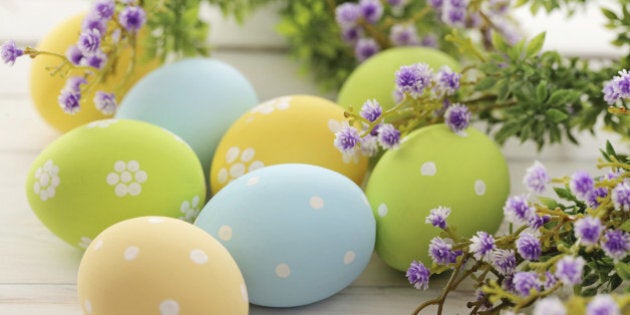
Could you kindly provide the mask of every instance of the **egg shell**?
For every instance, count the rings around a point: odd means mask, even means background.
[[[116,114],[116,118],[136,119],[156,124],[173,132],[189,143],[199,158],[207,175],[216,148],[224,133],[236,119],[259,103],[254,89],[245,77],[233,67],[218,60],[205,58],[192,58],[166,65],[150,73],[141,80],[128,92]]]
[[[441,206],[450,207],[451,213],[447,220],[448,225],[455,227],[460,235],[469,237],[479,230],[490,232],[496,231],[502,219],[502,207],[510,190],[509,174],[506,160],[494,142],[481,132],[473,128],[465,129],[465,137],[454,133],[445,125],[441,124],[419,129],[409,134],[397,150],[390,150],[378,161],[368,181],[366,192],[377,221],[377,232],[376,251],[387,264],[396,269],[405,271],[413,260],[421,261],[426,265],[432,265],[428,253],[428,246],[431,239],[439,234],[441,230],[426,223],[425,219],[429,214],[431,209]]]
[[[263,168],[247,174],[235,180],[213,197],[204,208],[195,223],[220,241],[230,252],[243,272],[249,291],[250,301],[255,304],[273,307],[288,307],[304,305],[324,299],[340,291],[356,279],[369,262],[373,251],[375,235],[375,221],[365,195],[359,187],[341,174],[317,166],[300,164],[282,164]]]
[[[357,67],[343,84],[338,94],[337,103],[344,108],[350,108],[350,105],[357,112],[368,99],[376,99],[384,109],[389,109],[395,105],[393,94],[396,85],[395,80],[395,75],[401,66],[405,66],[422,62],[426,63],[436,71],[443,66],[448,66],[454,70],[459,70],[460,66],[452,57],[440,51],[434,49],[422,47],[394,47],[381,52],[373,56]]]
[[[120,222],[103,231],[87,249],[81,261],[78,272],[78,290],[79,300],[85,314],[115,314],[119,315],[158,314],[162,315],[195,314],[247,314],[249,306],[245,283],[238,267],[228,251],[216,240],[199,228],[189,223],[166,217],[141,217]]]
[[[66,79],[59,76],[52,76],[47,68],[59,66],[61,62],[59,58],[46,55],[41,55],[32,60],[30,75],[30,90],[32,101],[40,115],[49,125],[63,132],[67,131],[91,121],[107,118],[112,115],[106,115],[96,109],[93,101],[96,91],[117,92],[117,101],[120,101],[128,89],[143,76],[150,71],[158,67],[160,63],[158,59],[137,62],[134,71],[128,76],[124,70],[129,67],[131,56],[131,49],[123,49],[115,66],[119,70],[110,75],[105,82],[97,84],[90,92],[84,93],[80,111],[72,115],[65,113],[58,103],[58,97],[66,83]],[[81,31],[81,26],[85,13],[81,13],[66,20],[53,28],[42,40],[37,46],[38,50],[64,55],[70,46],[76,44]],[[83,75],[82,71],[74,70],[69,73],[67,77],[75,75]],[[138,38],[139,42],[143,42],[146,32],[141,30]],[[136,54],[144,57],[144,51],[141,44]],[[125,82],[122,88],[118,89],[121,82]]]
[[[27,176],[26,189],[28,200],[32,209],[42,222],[54,233],[73,246],[86,247],[92,238],[109,226],[125,219],[147,215],[161,215],[180,218],[192,221],[204,204],[206,191],[204,175],[198,160],[190,147],[178,137],[164,129],[144,122],[112,119],[93,122],[68,132],[48,146],[34,161]]]
[[[216,193],[232,180],[246,173],[264,166],[286,163],[297,163],[317,165],[339,172],[359,184],[363,181],[368,165],[367,157],[348,158],[334,147],[335,131],[339,130],[345,121],[343,109],[334,103],[320,97],[305,95],[291,95],[277,98],[264,102],[242,116],[231,126],[222,139],[217,149],[211,166],[210,185],[212,192]]]

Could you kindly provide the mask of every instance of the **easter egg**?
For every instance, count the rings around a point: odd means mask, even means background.
[[[33,162],[27,176],[26,189],[29,204],[41,221],[55,234],[71,245],[85,248],[96,235],[111,225],[125,219],[147,215],[173,216],[192,222],[204,203],[206,192],[204,175],[199,162],[191,148],[178,137],[162,128],[140,121],[110,119],[92,122],[68,132],[49,145]]]
[[[440,51],[434,49],[422,47],[397,47],[388,49],[373,56],[357,67],[343,84],[338,95],[337,103],[346,109],[352,106],[354,110],[359,110],[364,103],[369,99],[376,99],[384,109],[389,109],[395,105],[393,94],[395,90],[395,75],[401,66],[409,65],[422,62],[427,64],[436,71],[443,66],[449,66],[452,70],[457,70],[461,67],[452,57]]]
[[[497,230],[502,219],[502,207],[510,190],[509,174],[506,160],[494,142],[481,132],[471,127],[466,130],[463,136],[452,132],[447,126],[441,124],[422,128],[410,133],[401,144],[399,149],[386,152],[375,166],[367,184],[366,193],[371,204],[377,223],[376,252],[391,267],[403,271],[407,269],[413,260],[423,261],[426,265],[432,265],[428,253],[428,247],[431,239],[439,234],[440,229],[425,223],[425,219],[432,209],[442,206],[450,208],[451,213],[447,220],[448,225],[456,228],[459,234],[469,238],[480,229],[491,233]]]
[[[178,135],[189,143],[199,158],[207,175],[216,148],[222,136],[232,123],[247,111],[258,104],[256,93],[251,85],[244,76],[231,66],[218,60],[203,58],[196,58],[181,61],[161,67],[147,75],[132,88],[125,97],[116,115],[117,118],[137,119],[155,124],[167,129]]]
[[[197,227],[189,223],[166,217],[155,216],[135,218],[123,221],[108,228],[98,235],[86,251],[79,266],[77,283],[79,300],[85,314],[112,314],[123,315],[154,314],[167,315],[190,314],[247,314],[249,306],[245,283],[238,267],[229,253],[218,241]]]
[[[216,238],[226,247],[240,267],[248,287],[250,301],[255,304],[272,307],[288,307],[304,305],[324,299],[343,289],[356,279],[369,262],[373,250],[375,234],[375,221],[365,195],[359,187],[341,174],[317,166],[301,164],[285,164],[267,167],[251,172],[233,181],[210,200],[194,223]]]
[[[49,67],[57,67],[62,63],[59,58],[47,55],[41,55],[35,58],[32,62],[30,73],[30,90],[32,101],[40,115],[48,124],[57,129],[64,132],[91,121],[109,117],[96,108],[93,101],[96,91],[104,91],[108,93],[117,92],[117,100],[120,101],[125,92],[141,77],[159,65],[159,60],[154,60],[147,62],[142,60],[143,49],[139,48],[136,54],[136,58],[140,58],[136,64],[133,72],[128,76],[124,70],[128,68],[132,59],[131,49],[123,49],[115,66],[117,71],[109,76],[105,82],[96,85],[89,92],[82,95],[81,109],[75,114],[66,114],[58,103],[58,97],[66,82],[66,78],[51,75]],[[82,22],[85,14],[80,14],[66,20],[49,32],[37,46],[37,50],[45,51],[65,55],[68,48],[76,43],[80,34]],[[83,75],[83,71],[71,70],[67,77],[75,75]],[[142,41],[145,33],[141,32],[137,41]],[[125,83],[118,90],[121,82]]]
[[[232,180],[246,173],[264,166],[286,163],[299,163],[317,165],[333,170],[345,175],[357,183],[361,183],[367,169],[367,158],[345,156],[333,146],[336,132],[345,121],[343,109],[334,103],[320,97],[304,95],[293,95],[276,98],[262,103],[239,118],[228,130],[218,146],[212,163],[210,177],[210,186],[213,193],[217,192]]]

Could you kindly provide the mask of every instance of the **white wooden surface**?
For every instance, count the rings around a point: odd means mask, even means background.
[[[28,60],[20,60],[12,69],[0,64],[0,315],[54,314],[65,315],[80,314],[81,310],[76,298],[76,271],[82,254],[56,238],[38,221],[29,208],[24,191],[25,177],[30,164],[44,147],[59,135],[38,117],[29,100],[27,89]],[[296,77],[296,66],[277,50],[262,49],[262,47],[282,47],[282,39],[273,34],[273,10],[269,9],[266,13],[256,15],[254,23],[242,30],[229,23],[214,22],[213,41],[221,48],[214,56],[233,65],[244,73],[254,85],[261,99],[296,93],[319,94],[318,89],[305,78]],[[409,286],[401,273],[389,269],[375,256],[367,269],[350,287],[329,299],[306,307],[286,309],[251,308],[251,314],[408,314],[419,303],[436,295],[446,279],[434,279],[428,292],[415,291]],[[597,138],[581,134],[582,147],[567,145],[549,147],[544,152],[536,152],[533,145],[509,143],[502,149],[508,159],[512,178],[512,191],[516,193],[524,191],[519,180],[535,158],[546,164],[553,176],[567,175],[578,169],[595,171],[593,165],[598,155],[597,148],[602,147],[606,138],[618,138],[609,134],[599,133]],[[23,43],[34,43],[52,25],[63,18],[86,7],[87,1],[71,0],[0,0],[0,42],[12,37]],[[586,42],[582,36],[579,44],[583,47],[598,47],[602,49],[590,50],[570,45],[572,54],[615,55],[614,49],[601,44],[602,37],[596,30]],[[466,313],[465,302],[474,293],[464,290],[453,293],[446,314]],[[527,24],[539,26],[545,23],[555,25],[568,36],[561,19]],[[548,47],[557,47],[565,44],[552,39]],[[581,36],[574,28],[570,34]],[[593,15],[590,11],[581,17]]]

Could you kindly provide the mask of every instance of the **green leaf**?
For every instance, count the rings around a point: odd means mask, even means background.
[[[559,123],[567,119],[569,116],[565,113],[557,109],[553,108],[546,110],[546,116],[550,119],[555,123]]]
[[[570,190],[566,189],[567,188],[554,187],[554,190],[555,192],[558,196],[559,197],[566,200],[570,200],[571,201],[575,199],[575,197],[571,194]]]
[[[539,103],[543,103],[546,99],[548,95],[547,84],[545,81],[541,81],[538,85],[536,89],[536,99]]]
[[[585,287],[591,286],[592,285],[598,281],[599,279],[598,275],[594,273],[591,273],[583,279],[581,285]]]
[[[480,91],[488,90],[489,89],[493,87],[497,83],[497,79],[493,77],[486,77],[481,80],[475,85],[475,90]]]
[[[550,97],[547,103],[551,106],[561,106],[572,102],[580,96],[579,92],[569,89],[561,89],[554,91]]]
[[[618,228],[626,232],[630,232],[630,220],[627,220]]]
[[[630,264],[621,262],[620,262],[615,265],[615,269],[618,275],[624,280],[630,280]]]
[[[613,20],[618,20],[618,18],[617,14],[610,10],[605,8],[601,8],[601,11],[608,19]]]
[[[595,287],[591,288],[589,288],[582,290],[581,295],[587,297],[595,296],[597,293],[597,288]]]
[[[542,32],[531,40],[528,44],[526,50],[526,56],[528,57],[532,57],[538,54],[541,50],[544,44],[546,33]]]
[[[553,210],[554,209],[558,206],[558,204],[553,198],[543,197],[538,197],[539,201],[548,208]]]
[[[507,44],[503,38],[498,32],[494,31],[493,33],[492,31],[492,43],[495,48],[499,51],[502,52],[506,52],[507,46],[508,48]]]

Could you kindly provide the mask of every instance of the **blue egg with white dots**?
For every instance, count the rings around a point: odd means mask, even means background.
[[[222,243],[234,258],[242,272],[247,286],[251,303],[269,307],[291,307],[305,305],[325,299],[344,289],[360,275],[371,259],[375,241],[376,227],[371,208],[362,190],[352,181],[339,173],[317,166],[301,164],[282,164],[259,169],[234,180],[211,199],[201,212],[195,223]]]
[[[145,76],[125,95],[115,117],[145,121],[167,129],[180,137],[190,145],[197,155],[207,177],[214,152],[224,134],[234,121],[259,103],[254,89],[247,79],[231,65],[212,58],[190,58],[163,66]]]

